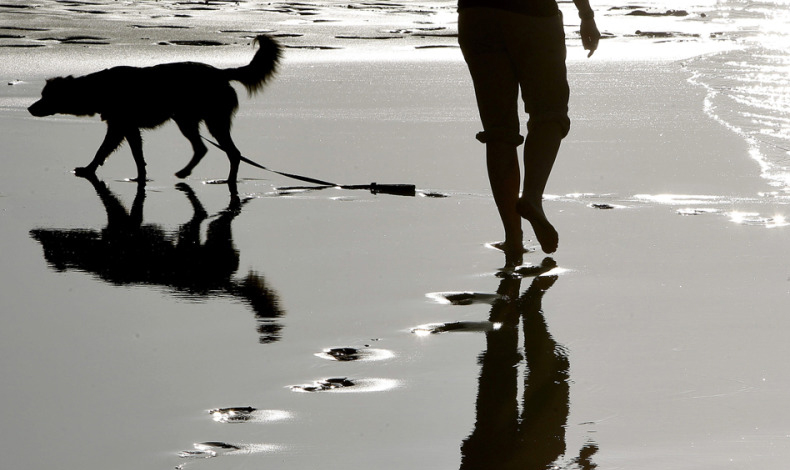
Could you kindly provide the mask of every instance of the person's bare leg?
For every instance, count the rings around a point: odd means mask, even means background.
[[[487,142],[486,147],[486,152],[488,175],[494,198],[505,232],[505,240],[500,247],[505,253],[509,264],[520,264],[524,253],[523,240],[523,234],[521,226],[521,217],[515,208],[519,198],[520,176],[520,169],[518,160],[517,147],[511,144],[506,144],[495,142]]]
[[[523,191],[516,205],[517,211],[521,216],[529,221],[543,251],[550,254],[557,250],[558,243],[558,234],[556,230],[546,217],[542,203],[544,191],[558,152],[563,135],[562,128],[558,123],[547,122],[534,125],[527,136],[524,149],[524,159],[525,173]]]

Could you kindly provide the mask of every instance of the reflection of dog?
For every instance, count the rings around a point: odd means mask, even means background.
[[[90,116],[98,113],[107,124],[107,133],[93,160],[85,167],[74,169],[77,176],[91,175],[125,139],[129,143],[138,171],[138,181],[144,181],[146,176],[140,129],[156,128],[172,118],[192,145],[194,154],[188,164],[175,175],[181,178],[187,177],[207,152],[199,133],[199,125],[203,121],[225,151],[230,161],[229,183],[235,185],[241,155],[231,139],[230,132],[232,118],[238,106],[238,99],[230,81],[240,81],[251,95],[258,92],[276,69],[281,53],[280,46],[269,37],[262,35],[255,38],[260,47],[249,64],[238,68],[220,69],[203,63],[191,62],[172,63],[143,68],[123,66],[108,69],[81,77],[59,77],[48,80],[42,92],[42,98],[28,109],[33,116],[47,116],[59,113],[80,116]]]
[[[38,228],[30,231],[30,235],[42,245],[45,258],[50,267],[60,272],[72,270],[86,272],[112,285],[162,287],[175,296],[200,301],[212,298],[228,297],[240,300],[254,310],[260,343],[270,343],[280,339],[282,326],[277,320],[284,315],[276,291],[268,286],[265,277],[251,270],[241,278],[236,277],[239,266],[239,253],[234,245],[231,227],[233,220],[240,214],[243,203],[232,198],[229,207],[212,218],[206,211],[190,187],[182,182],[176,187],[185,194],[192,207],[193,214],[190,220],[180,225],[176,232],[168,232],[160,225],[143,223],[143,212],[146,193],[143,185],[139,185],[131,207],[128,211],[118,196],[94,175],[89,175],[85,178],[91,182],[106,211],[107,225],[100,229],[62,229]],[[210,217],[204,241],[201,241],[201,228]]]

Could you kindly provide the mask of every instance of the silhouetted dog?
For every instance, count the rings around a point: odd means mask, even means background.
[[[180,178],[188,176],[208,150],[201,140],[199,125],[204,122],[230,160],[229,184],[234,193],[240,158],[240,154],[230,136],[232,118],[238,106],[238,98],[229,81],[240,81],[251,95],[259,91],[276,70],[281,54],[281,47],[269,36],[261,35],[254,41],[260,46],[249,65],[236,68],[219,69],[207,64],[192,62],[169,63],[144,68],[124,66],[115,67],[80,77],[67,76],[50,79],[42,90],[42,98],[28,108],[33,116],[47,116],[60,113],[81,116],[91,116],[98,113],[107,124],[107,133],[93,160],[87,166],[74,169],[78,176],[91,175],[125,139],[129,144],[137,167],[139,183],[145,181],[146,173],[140,129],[156,128],[172,118],[194,149],[194,155],[187,165],[175,174]]]

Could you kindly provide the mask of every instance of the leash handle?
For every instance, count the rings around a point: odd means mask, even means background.
[[[416,186],[409,184],[381,184],[374,182],[368,185],[343,185],[339,188],[352,190],[355,189],[362,189],[369,190],[374,194],[385,194],[405,196],[416,196]]]

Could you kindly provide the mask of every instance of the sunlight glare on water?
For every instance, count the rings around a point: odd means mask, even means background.
[[[707,87],[706,111],[715,119],[745,138],[750,147],[750,157],[760,164],[762,176],[772,185],[784,192],[790,192],[790,7],[790,0],[774,0],[765,2],[751,3],[737,1],[723,2],[730,21],[736,22],[741,33],[735,40],[742,47],[722,53],[706,56],[691,62],[690,67],[695,75],[692,81]]]

